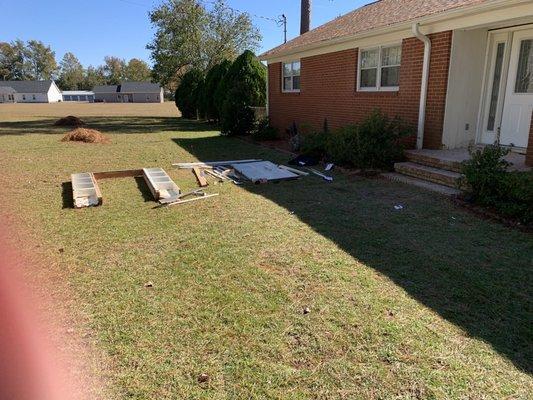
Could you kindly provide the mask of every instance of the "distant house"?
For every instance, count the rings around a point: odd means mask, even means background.
[[[95,97],[95,102],[130,103],[162,103],[164,100],[162,87],[158,84],[147,82],[123,82],[119,85],[107,85],[95,86],[93,90]]]
[[[29,103],[50,103],[63,101],[61,92],[53,80],[45,80],[43,81],[0,81],[0,102]]]
[[[90,103],[94,102],[95,94],[94,92],[90,91],[63,91],[62,94],[64,103],[65,102],[90,102]]]

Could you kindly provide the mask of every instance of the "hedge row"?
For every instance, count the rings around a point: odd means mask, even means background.
[[[266,103],[266,69],[257,59],[251,51],[246,51],[233,62],[225,61],[212,67],[206,74],[197,69],[191,69],[184,75],[180,84],[175,93],[175,102],[183,117],[189,119],[205,119],[220,123],[222,134],[229,135],[244,135],[251,134],[255,126],[255,119],[253,107],[264,107]]]

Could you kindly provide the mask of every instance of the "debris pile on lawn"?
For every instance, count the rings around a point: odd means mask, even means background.
[[[86,125],[85,124],[82,120],[77,117],[73,116],[68,116],[58,120],[54,123],[54,127],[55,126],[78,127]]]
[[[84,128],[77,128],[70,132],[65,135],[62,139],[63,142],[71,141],[75,141],[89,143],[109,143],[110,139],[106,136],[100,132],[96,130]]]
[[[159,202],[159,206],[169,206],[187,203],[218,196],[218,193],[210,194],[206,193],[203,188],[209,186],[208,176],[215,179],[215,183],[232,182],[238,185],[248,182],[257,184],[262,183],[299,179],[312,173],[328,181],[333,181],[332,177],[325,175],[314,169],[308,167],[309,173],[289,166],[277,165],[269,161],[252,159],[244,160],[183,163],[174,163],[174,167],[191,170],[200,188],[184,193],[180,189],[176,184],[162,168],[149,168],[129,170],[73,174],[72,179],[74,207],[79,208],[102,205],[102,197],[97,180],[102,179],[133,177],[143,177],[155,200]],[[72,134],[78,131],[92,131],[88,129],[79,128],[70,133]],[[76,140],[67,138],[70,134],[62,140]]]
[[[180,169],[191,169],[199,182],[200,186],[207,186],[206,176],[208,175],[213,178],[218,182],[232,182],[235,184],[240,185],[246,182],[258,183],[277,182],[284,180],[289,180],[296,179],[309,174],[294,168],[275,164],[269,161],[265,161],[256,159],[249,160],[220,161],[208,162],[186,163],[175,163],[174,166]]]

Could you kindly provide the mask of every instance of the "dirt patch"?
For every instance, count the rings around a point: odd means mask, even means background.
[[[84,124],[86,123],[77,117],[71,115],[66,117],[65,117],[58,120],[54,123],[54,127],[55,126],[78,127],[86,125]]]
[[[110,143],[110,139],[99,131],[98,130],[83,128],[78,128],[66,134],[62,139],[63,142],[73,141],[89,143]]]

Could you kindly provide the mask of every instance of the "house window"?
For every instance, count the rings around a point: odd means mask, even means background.
[[[26,97],[23,93],[22,98],[24,100],[26,100]]]
[[[300,76],[301,66],[300,61],[293,61],[295,62],[283,63],[283,81],[282,83],[283,87],[283,92],[300,92]]]
[[[33,101],[34,100],[36,100],[36,97],[34,93],[32,96]]]
[[[359,55],[358,91],[397,91],[399,88],[399,80],[401,60],[401,45],[395,45],[391,46],[381,46],[370,49],[360,49]]]

